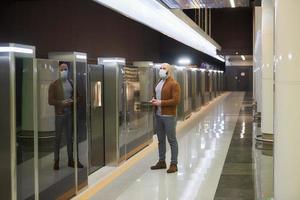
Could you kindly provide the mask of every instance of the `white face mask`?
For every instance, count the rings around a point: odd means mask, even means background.
[[[62,80],[66,80],[68,76],[68,71],[66,70],[62,71],[60,71],[60,76]]]
[[[160,78],[165,79],[167,78],[167,71],[165,69],[161,69],[160,68],[159,73]]]

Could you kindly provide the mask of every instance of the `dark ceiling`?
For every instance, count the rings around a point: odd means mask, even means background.
[[[235,55],[237,51],[239,54],[248,55],[252,55],[253,49],[253,27],[253,8],[249,7],[243,8],[225,8],[211,9],[211,37],[222,47],[222,51],[218,54],[227,55]],[[194,14],[199,9],[190,9],[182,11],[187,15],[197,24],[197,17],[194,16],[198,16]]]

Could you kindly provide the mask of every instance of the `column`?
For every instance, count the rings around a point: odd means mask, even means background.
[[[207,35],[208,31],[208,10],[209,9],[205,8],[205,32]]]
[[[275,126],[274,133],[274,187],[274,196],[276,200],[300,200],[300,124],[300,45],[299,38],[300,28],[299,24],[300,14],[300,0],[275,0],[275,54],[276,58],[275,69],[275,118],[274,122]]]
[[[261,131],[263,135],[263,138],[268,139],[273,139],[273,109],[274,103],[273,74],[273,54],[274,50],[273,46],[274,40],[274,36],[273,32],[274,26],[274,0],[262,0],[262,36],[261,40],[262,44],[262,92],[261,90],[262,98],[262,110],[261,114],[262,118],[261,125]]]
[[[255,81],[255,90],[252,92],[255,92],[255,100],[257,104],[257,112],[260,113],[261,111],[261,49],[261,26],[262,22],[261,14],[262,10],[261,7],[255,7],[255,19],[254,23],[255,41],[253,56],[254,71]]]

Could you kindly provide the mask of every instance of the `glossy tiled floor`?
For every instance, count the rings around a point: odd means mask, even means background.
[[[90,199],[100,200],[101,199],[108,200],[112,199],[127,200],[153,200],[157,199],[170,200],[174,200],[178,199],[185,200],[199,199],[201,200],[224,199],[255,199],[254,194],[255,190],[254,187],[261,187],[253,182],[261,182],[257,178],[253,178],[253,169],[252,140],[252,123],[249,108],[243,106],[245,93],[231,93],[231,94],[200,115],[195,114],[187,121],[179,123],[179,125],[185,124],[185,126],[178,131],[179,155],[178,173],[172,174],[167,174],[165,170],[152,171],[148,168],[157,161],[158,152],[156,149],[141,159],[131,167],[100,190],[92,193],[94,194]],[[266,164],[260,166],[266,169],[270,169],[270,163]],[[261,191],[262,195],[273,195],[268,191]],[[168,149],[167,156],[167,161],[170,161],[170,152]]]
[[[208,112],[202,117],[189,123],[188,127],[178,133],[179,151],[179,171],[175,174],[167,174],[165,170],[156,171],[152,171],[148,168],[157,161],[157,151],[155,151],[144,158],[126,172],[119,177],[92,197],[92,199],[147,199],[151,200],[158,199],[213,199],[215,194],[233,132],[237,121],[244,93],[233,93],[220,103]],[[167,155],[167,160],[171,159],[168,150]]]
[[[240,111],[238,120],[235,127],[233,136],[231,142],[224,165],[215,197],[215,200],[229,200],[238,199],[251,200],[255,199],[254,182],[254,178],[253,174],[254,168],[252,156],[253,139],[252,130],[253,126],[252,123],[253,119],[252,114],[252,107],[243,105]],[[243,99],[247,101],[248,95]]]

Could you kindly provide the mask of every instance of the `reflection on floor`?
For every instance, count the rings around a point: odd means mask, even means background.
[[[53,170],[53,152],[45,156],[39,158],[39,183],[40,199],[53,199],[58,194],[62,194],[70,188],[66,187],[70,185],[72,186],[75,185],[75,173],[74,168],[68,167],[67,147],[65,146],[60,149],[60,170],[57,171]],[[18,165],[18,171],[19,191],[20,199],[34,199],[34,192],[33,187],[34,183],[33,172],[33,158],[31,158],[22,163]],[[86,177],[87,158],[87,154],[86,150],[87,142],[86,141],[79,143],[79,158],[80,162],[84,165],[84,169],[78,169],[79,178]],[[82,180],[79,181],[82,182]]]
[[[221,98],[209,109],[202,109],[201,114],[194,113],[192,117],[183,123],[186,125],[178,131],[179,155],[178,173],[172,174],[167,174],[165,170],[152,171],[148,168],[157,161],[158,153],[156,149],[143,157],[127,170],[123,171],[120,176],[116,176],[110,181],[103,180],[105,186],[98,187],[94,186],[100,183],[89,183],[90,188],[74,199],[106,199],[104,200],[117,199],[121,200],[130,199],[147,199],[151,200],[158,199],[199,199],[203,200],[218,199],[243,199],[243,195],[247,197],[246,199],[265,199],[272,196],[272,192],[268,191],[271,178],[269,174],[272,168],[270,159],[266,162],[259,150],[253,149],[252,124],[252,111],[249,107],[250,102],[247,94],[244,100],[244,93],[232,93],[225,98]],[[263,183],[259,178],[266,178],[267,175],[269,183]],[[253,170],[259,166],[263,171],[257,172]],[[167,161],[170,161],[170,152],[168,149],[167,156]],[[256,198],[262,194],[265,198]],[[259,195],[257,188],[261,188]]]
[[[252,132],[252,108],[247,106],[243,105],[240,112],[239,116],[233,135],[221,176],[219,182],[218,188],[215,195],[215,200],[227,200],[238,199],[253,200],[255,195],[254,189],[253,172],[254,169],[252,157],[252,143],[253,139]],[[244,100],[248,100],[249,96],[245,96]]]

